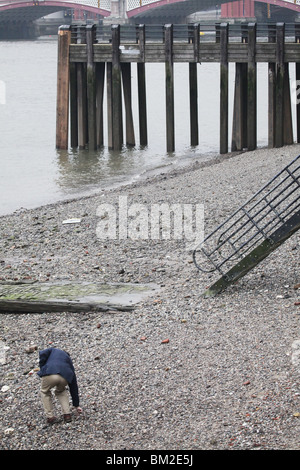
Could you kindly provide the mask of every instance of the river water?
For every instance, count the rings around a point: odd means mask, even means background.
[[[137,144],[134,148],[125,148],[120,152],[108,151],[105,141],[104,148],[94,152],[83,150],[56,151],[55,145],[57,46],[57,37],[42,37],[31,41],[0,41],[0,153],[1,157],[0,174],[0,216],[24,208],[31,208],[61,200],[89,194],[110,186],[140,178],[153,170],[185,164],[194,160],[200,161],[211,158],[218,153],[219,143],[219,64],[206,64],[198,65],[199,95],[199,113],[200,145],[191,149],[189,145],[189,123],[188,68],[187,64],[175,64],[175,141],[176,151],[172,154],[166,153],[165,121],[164,64],[147,64],[146,69],[147,80],[148,146],[144,149],[140,148],[138,142],[138,128],[135,129]],[[267,145],[267,66],[263,64],[258,66],[258,146]],[[133,102],[134,120],[137,124],[137,106],[136,69],[132,66]],[[229,89],[230,119],[231,124],[234,78],[234,66],[230,66],[230,85]]]

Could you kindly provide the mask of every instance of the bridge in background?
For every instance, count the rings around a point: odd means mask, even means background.
[[[186,17],[194,13],[222,6],[223,16],[238,17],[249,19],[254,17],[254,4],[265,5],[269,12],[272,7],[278,9],[292,12],[296,15],[300,13],[300,0],[236,0],[232,1],[224,0],[98,0],[0,0],[0,38],[20,37],[24,38],[36,35],[34,22],[40,18],[59,11],[70,12],[70,22],[77,20],[86,20],[90,19],[96,22],[103,20],[109,23],[123,23],[127,22],[148,24],[185,23]]]

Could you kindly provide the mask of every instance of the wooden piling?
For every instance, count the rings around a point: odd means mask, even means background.
[[[114,150],[119,150],[122,148],[123,140],[122,107],[121,78],[120,53],[119,49],[120,45],[120,25],[112,25],[112,116],[113,136],[113,140],[112,144]]]
[[[292,144],[293,140],[292,120],[291,107],[290,89],[289,80],[289,65],[285,61],[284,51],[285,39],[285,23],[278,23],[276,26],[276,99],[275,138],[275,147],[282,147],[283,145]]]
[[[256,53],[256,24],[250,23],[248,26],[248,64],[247,83],[248,87],[247,106],[247,146],[248,150],[252,150],[256,149],[257,145],[257,76]]]
[[[72,148],[78,147],[78,117],[77,94],[77,63],[71,63],[70,66],[70,144]]]
[[[88,141],[87,116],[87,97],[86,74],[86,64],[82,63],[77,63],[77,87],[78,95],[77,99],[78,103],[78,145],[79,149],[85,149]]]
[[[283,23],[278,23],[276,26],[276,93],[275,100],[276,106],[275,129],[275,147],[283,147],[283,110],[284,88],[284,75],[285,71],[284,62],[284,32],[285,28]]]
[[[87,25],[86,28],[87,55],[87,104],[88,108],[87,112],[88,122],[88,146],[89,150],[95,150],[97,147],[96,117],[96,76],[94,60],[93,53],[93,47],[95,35],[95,25]]]
[[[167,152],[173,152],[175,149],[175,140],[174,117],[174,80],[173,57],[173,25],[169,24],[170,25],[165,25],[165,69],[166,103],[166,121],[167,143]]]
[[[112,104],[113,100],[112,99],[112,63],[107,61],[106,65],[107,89],[107,115],[108,137],[108,147],[109,149],[113,149],[113,137],[114,131],[113,126],[113,122],[112,115],[113,117]]]
[[[198,99],[197,76],[197,63],[189,63],[189,79],[190,101],[190,142],[191,146],[197,146],[199,143],[198,120]]]
[[[138,92],[138,98],[139,120],[139,124],[140,146],[147,146],[148,142],[147,118],[146,90],[146,82],[145,63],[137,63],[137,70]]]
[[[276,62],[269,62],[268,65],[268,144],[269,148],[275,147],[275,130],[276,108]],[[273,25],[269,25],[268,30],[268,42],[272,43],[276,43],[276,33]]]
[[[298,89],[298,84],[300,87],[300,62],[296,62],[295,65],[295,71],[296,89],[295,91],[296,95],[295,100],[296,98],[296,142],[300,144],[300,110],[299,101],[300,95]],[[300,25],[296,23],[295,28],[295,43],[298,44],[300,43]]]
[[[199,48],[200,28],[199,24],[195,24],[193,28],[193,33],[192,40],[194,47],[194,62],[189,62],[189,79],[190,101],[190,140],[191,146],[196,146],[199,144],[198,113],[198,94],[197,71],[197,66],[199,59]]]
[[[284,72],[283,95],[283,116],[284,114],[283,123],[283,145],[290,145],[294,142],[293,135],[293,128],[292,119],[291,102],[290,87],[289,68],[289,64],[285,62],[284,67]]]
[[[298,84],[297,86],[298,83],[300,87],[300,63],[296,63],[295,66],[296,70],[295,74],[296,82],[296,88],[295,92],[296,94],[296,142],[299,143],[300,143],[300,115],[299,96]]]
[[[78,145],[78,108],[77,97],[78,93],[77,86],[77,63],[73,62],[70,62],[70,144],[72,148],[76,148]],[[76,38],[71,36],[71,44],[76,42]]]
[[[247,63],[240,62],[236,62],[235,67],[235,82],[234,93],[233,116],[232,134],[231,151],[240,151],[247,147],[247,119],[248,85],[248,67]],[[248,43],[248,25],[241,25],[242,30],[241,33],[241,43]]]
[[[138,96],[139,124],[140,145],[145,147],[148,143],[147,118],[146,88],[145,58],[145,25],[139,25],[139,35],[138,35],[140,58],[137,64],[137,74]]]
[[[220,28],[220,153],[223,154],[228,152],[228,24],[221,23]]]
[[[97,143],[97,147],[100,147],[104,145],[104,131],[103,106],[104,92],[105,70],[105,63],[101,62],[102,63],[96,63],[96,123]]]
[[[69,49],[71,41],[71,31],[70,26],[60,26],[58,34],[58,59],[57,82],[57,94],[56,117],[56,149],[68,149],[68,140],[69,134],[68,130],[69,126],[69,80],[70,72]]]
[[[247,80],[247,63],[236,63],[235,67],[235,83],[234,96],[233,117],[232,134],[231,151],[238,151],[242,150],[247,147]]]
[[[133,121],[132,106],[132,99],[131,68],[131,63],[122,63],[121,68],[123,83],[123,88],[125,108],[125,114],[126,136],[126,145],[131,146],[135,146],[135,137]]]

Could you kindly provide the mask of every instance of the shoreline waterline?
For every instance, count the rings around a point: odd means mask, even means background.
[[[36,41],[8,41],[3,49],[3,67],[1,79],[6,85],[6,95],[5,104],[1,105],[2,112],[0,121],[4,139],[2,143],[2,168],[0,178],[0,197],[2,204],[0,214],[7,214],[23,207],[27,209],[47,204],[52,201],[67,200],[74,196],[98,192],[99,185],[108,186],[135,180],[152,168],[168,165],[172,161],[207,158],[206,154],[219,152],[219,68],[217,64],[199,64],[199,122],[200,144],[195,147],[190,147],[190,128],[187,116],[189,94],[188,87],[188,67],[177,64],[174,68],[176,86],[175,101],[176,112],[175,131],[175,152],[171,155],[166,153],[164,98],[164,64],[147,64],[147,79],[149,83],[147,100],[148,108],[149,141],[147,147],[139,147],[138,142],[138,127],[137,78],[136,67],[132,71],[132,104],[137,142],[134,148],[124,146],[120,152],[112,151],[107,148],[108,142],[104,138],[104,147],[94,152],[78,149],[58,152],[55,148],[55,121],[57,48],[56,39],[41,38]],[[265,92],[267,84],[267,67],[262,64],[258,67],[258,146],[267,145],[267,96]],[[229,66],[229,99],[230,103],[229,120],[232,121],[232,109],[234,86],[234,66]],[[107,137],[107,123],[105,118],[103,135]],[[22,69],[22,83],[18,80]]]
[[[199,155],[192,158],[193,159],[176,157],[174,161],[160,165],[156,167],[145,170],[140,174],[130,176],[123,181],[113,182],[106,181],[105,185],[101,188],[97,188],[75,192],[74,196],[70,195],[71,194],[63,196],[61,195],[56,198],[53,197],[53,201],[46,202],[42,204],[33,205],[26,207],[21,206],[10,211],[0,214],[0,219],[20,212],[34,210],[44,207],[50,207],[57,204],[73,202],[73,201],[95,197],[106,192],[117,190],[134,185],[144,184],[158,178],[171,176],[172,175],[192,171],[198,168],[215,165],[227,159],[231,158],[248,151],[244,150],[245,151],[233,152],[228,152],[227,154],[221,155],[215,152],[211,152]]]

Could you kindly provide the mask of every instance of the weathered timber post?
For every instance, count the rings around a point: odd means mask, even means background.
[[[300,84],[300,62],[296,62],[295,67],[296,88],[296,139],[297,143],[300,143],[300,108],[298,98],[299,94],[297,90],[298,90],[297,84]],[[300,42],[300,26],[299,24],[295,24],[295,42],[299,44]]]
[[[88,119],[88,146],[90,150],[95,150],[97,147],[96,119],[96,77],[94,60],[93,53],[93,46],[95,38],[95,25],[87,25],[86,28],[87,55],[87,99],[88,113],[87,111]]]
[[[121,66],[122,75],[123,83],[123,88],[125,108],[126,130],[126,144],[129,146],[135,146],[135,137],[133,121],[132,108],[131,84],[131,63],[122,63]]]
[[[77,84],[77,62],[70,62],[70,144],[72,148],[78,147],[78,106],[77,97],[78,93]],[[74,30],[71,26],[71,44],[77,43],[77,34],[75,34]]]
[[[146,86],[145,63],[145,43],[146,39],[145,34],[145,25],[140,25],[138,38],[140,51],[140,56],[139,61],[137,64],[138,97],[139,121],[140,145],[145,147],[148,143],[147,126],[147,116],[146,93]]]
[[[85,149],[88,140],[87,117],[87,99],[86,68],[86,64],[82,62],[77,64],[77,80],[78,102],[78,145],[80,149]]]
[[[166,92],[166,120],[167,142],[167,152],[173,152],[175,149],[175,142],[174,119],[174,81],[173,58],[173,25],[169,24],[170,25],[165,25],[165,58]]]
[[[122,115],[122,91],[120,57],[120,52],[119,48],[120,44],[120,25],[112,25],[112,115],[113,139],[112,145],[114,150],[119,150],[122,148],[123,140]]]
[[[199,24],[193,26],[193,35],[192,39],[194,47],[194,62],[189,62],[189,78],[190,100],[190,138],[191,146],[197,146],[199,142],[198,119],[198,95],[197,72],[197,66],[199,59],[199,48],[200,32],[200,28]]]
[[[284,65],[284,40],[285,30],[284,23],[278,23],[276,26],[276,93],[275,97],[276,101],[275,129],[275,147],[283,147],[283,110],[284,88],[284,74],[285,70]]]
[[[228,24],[221,23],[220,28],[220,153],[223,154],[228,152]]]
[[[283,95],[284,96],[283,103],[283,141],[284,145],[289,145],[293,144],[293,126],[292,121],[291,102],[290,89],[289,68],[289,64],[285,62],[284,67],[284,72]]]
[[[243,63],[236,63],[235,78],[234,106],[233,119],[231,151],[238,151],[247,148],[247,124],[247,103],[247,64]]]
[[[275,148],[275,130],[276,108],[276,62],[269,62],[268,65],[268,144],[269,148]],[[268,30],[269,28],[268,35],[268,42],[272,43],[276,43],[276,32],[274,29],[274,25],[269,25]]]
[[[56,117],[56,149],[68,149],[69,108],[69,85],[70,73],[69,48],[71,41],[71,33],[70,26],[60,26],[58,34],[58,59],[57,82],[57,94]]]
[[[108,140],[108,148],[111,149],[113,148],[113,134],[112,103],[112,63],[107,61],[106,65],[107,77],[107,118]]]
[[[101,62],[102,63],[96,63],[96,110],[97,114],[96,118],[97,130],[97,146],[99,147],[103,146],[104,142],[103,127],[103,103],[104,91],[105,69],[105,63]]]
[[[256,149],[257,145],[257,76],[256,53],[256,24],[250,23],[248,26],[248,72],[247,79],[248,83],[247,118],[247,144],[248,150],[252,150]]]
[[[247,86],[248,79],[247,72],[248,68],[247,63],[236,62],[235,67],[235,85],[234,98],[233,117],[232,136],[231,151],[238,151],[247,147],[247,91],[248,87]],[[247,43],[248,41],[247,29],[246,31],[242,29],[242,35],[241,39],[242,43]]]
[[[275,139],[275,147],[280,147],[284,145],[293,143],[292,119],[291,112],[291,104],[289,80],[289,65],[285,61],[284,54],[285,32],[285,23],[278,23],[276,26],[276,100]]]
[[[88,141],[88,128],[87,105],[87,64],[83,62],[77,62],[77,96],[78,118],[78,147],[81,149],[85,149]],[[77,29],[77,43],[86,44],[86,28],[80,25]]]
[[[220,24],[216,23],[215,26],[215,42],[219,44],[220,42]]]

